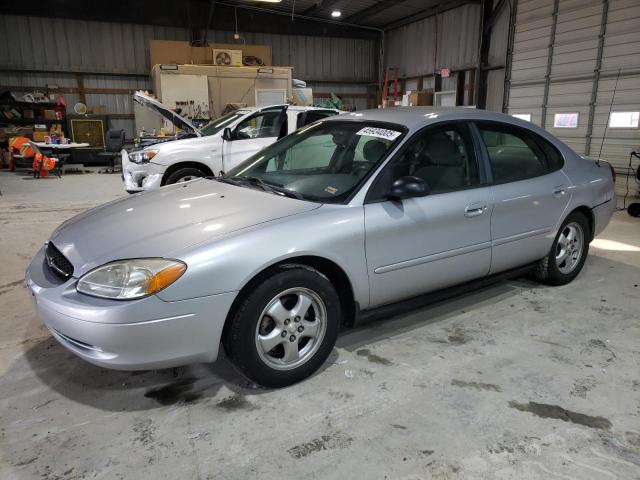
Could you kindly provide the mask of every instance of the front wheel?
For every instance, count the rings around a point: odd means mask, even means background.
[[[178,168],[175,172],[171,173],[167,179],[166,184],[169,185],[177,183],[189,181],[194,179],[204,177],[208,175],[205,172],[197,168],[191,167],[186,167],[184,168]]]
[[[544,283],[555,286],[568,284],[577,276],[583,267],[587,257],[589,248],[590,231],[588,222],[584,215],[578,212],[574,212],[568,216],[560,228],[548,255],[539,262],[534,271],[536,278]]]
[[[244,298],[225,331],[223,341],[226,353],[243,374],[258,384],[267,387],[283,387],[297,382],[313,374],[325,361],[335,344],[340,322],[340,304],[338,295],[329,280],[317,270],[302,265],[284,269],[267,279]]]

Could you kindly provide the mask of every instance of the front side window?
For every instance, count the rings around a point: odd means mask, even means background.
[[[556,170],[562,166],[562,159],[558,151],[542,139],[537,139],[524,129],[508,125],[495,123],[485,123],[479,122],[478,127],[488,152],[494,179],[494,183],[502,183],[520,180],[545,174],[552,170]]]
[[[233,139],[236,140],[279,137],[283,123],[286,119],[286,115],[280,110],[272,110],[259,113],[239,123],[235,130]]]
[[[357,187],[360,183],[379,163],[399,140],[405,128],[398,125],[367,122],[333,121],[322,121],[303,128],[259,152],[228,173],[222,180],[235,181],[249,181],[254,186],[272,186],[298,195],[308,200],[330,203],[339,203],[345,200]]]
[[[464,189],[476,186],[480,183],[478,164],[469,127],[463,123],[449,123],[442,125],[436,125],[416,134],[410,141],[408,146],[389,166],[392,175],[380,178],[390,186],[394,181],[406,176],[414,176],[423,179],[427,184],[432,194]]]

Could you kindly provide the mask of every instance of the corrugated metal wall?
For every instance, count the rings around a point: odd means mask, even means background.
[[[188,40],[188,30],[184,28],[4,15],[0,15],[0,89],[4,86],[23,86],[44,87],[48,84],[74,89],[78,86],[75,72],[83,72],[85,89],[121,90],[121,93],[86,93],[87,105],[106,105],[109,112],[126,117],[134,114],[129,90],[152,88],[149,79],[149,39]],[[247,43],[272,45],[274,65],[294,66],[294,77],[310,81],[333,83],[313,85],[316,89],[354,93],[359,95],[367,90],[362,85],[377,81],[378,43],[372,40],[251,33],[241,33]],[[210,42],[234,43],[233,32],[212,31],[207,35]],[[112,119],[113,126],[125,128],[129,137],[134,135],[133,120],[129,118]],[[71,108],[79,99],[78,93],[64,93],[67,104]],[[359,98],[353,102],[360,108],[366,107],[366,99]],[[35,72],[6,71],[10,70],[30,70]],[[40,74],[34,71],[49,71]],[[354,81],[362,84],[351,85]]]
[[[386,32],[385,39],[385,66],[398,66],[401,77],[414,77],[433,74],[435,70],[442,68],[448,68],[452,70],[465,70],[477,67],[480,18],[481,12],[479,4],[468,4]]]
[[[530,113],[533,122],[543,126],[567,143],[578,153],[598,156],[602,147],[602,158],[612,161],[618,169],[626,168],[630,151],[640,144],[640,129],[618,129],[606,128],[613,99],[613,111],[640,111],[640,3],[636,0],[519,0],[518,5],[508,109],[510,113]],[[577,128],[554,128],[554,118],[556,113],[579,113]],[[613,95],[619,71],[620,76],[614,100]]]

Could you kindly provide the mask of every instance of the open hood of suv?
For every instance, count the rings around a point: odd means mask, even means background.
[[[140,91],[134,93],[133,99],[138,103],[157,112],[176,126],[181,129],[187,131],[192,132],[200,138],[202,135],[201,131],[197,128],[186,118],[181,116],[162,103]]]

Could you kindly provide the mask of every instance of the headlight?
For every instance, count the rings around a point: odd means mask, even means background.
[[[144,150],[136,151],[129,154],[129,158],[132,162],[140,164],[147,163],[156,156],[159,151],[158,149],[146,149]]]
[[[137,259],[117,261],[103,265],[83,275],[78,282],[76,289],[81,293],[98,297],[121,300],[135,299],[147,296],[159,291],[176,281],[186,270],[186,265],[181,261],[156,258]]]

